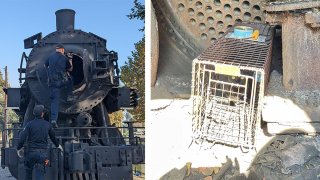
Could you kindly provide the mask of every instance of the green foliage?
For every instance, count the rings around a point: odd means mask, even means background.
[[[145,23],[145,6],[141,4],[141,3],[137,1],[139,0],[134,0],[134,6],[135,7],[131,8],[131,13],[128,15],[126,16],[130,19],[134,19],[143,20]],[[144,27],[141,29],[138,30],[143,31],[144,31],[145,28]]]
[[[145,116],[145,40],[144,38],[135,44],[135,49],[132,53],[132,57],[128,57],[128,61],[126,62],[124,66],[121,67],[121,79],[126,85],[126,86],[135,88],[138,90],[139,98],[140,96],[139,104],[136,109],[135,109],[129,112],[134,116],[134,120],[140,122],[144,122]]]
[[[140,122],[144,122],[145,118],[145,79],[144,81],[145,73],[145,40],[143,37],[139,42],[135,43],[135,49],[132,53],[132,57],[128,57],[128,61],[121,68],[121,79],[127,87],[136,88],[140,97],[139,104],[134,110],[128,111],[134,116],[134,120]],[[138,0],[134,0],[134,5],[131,9],[131,14],[127,15],[129,19],[136,19],[144,21],[145,17],[145,6],[141,4]],[[123,114],[121,110],[110,115],[110,119],[111,123],[115,123],[117,126],[121,126]],[[144,27],[139,30],[144,32]]]
[[[109,114],[110,122],[111,124],[115,124],[116,127],[121,127],[122,125],[123,112],[121,110],[119,111],[114,112],[111,114]]]
[[[0,86],[3,87],[5,86],[5,80],[3,78],[3,74],[1,70],[0,71]],[[2,87],[1,90],[2,92]]]
[[[0,130],[3,130],[4,124],[4,96],[5,94],[3,90],[3,87],[5,87],[5,82],[3,78],[3,74],[0,70]],[[8,123],[9,122],[15,122],[19,119],[17,115],[12,110],[8,110],[7,113],[8,118],[7,116]]]

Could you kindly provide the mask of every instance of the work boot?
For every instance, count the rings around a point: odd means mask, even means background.
[[[72,95],[68,95],[67,97],[67,101],[70,102],[77,100],[77,97]]]
[[[55,121],[51,121],[51,123],[53,127],[53,128],[57,128],[58,126],[57,127],[57,122]]]

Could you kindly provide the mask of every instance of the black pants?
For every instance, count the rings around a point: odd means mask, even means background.
[[[27,152],[25,160],[26,173],[25,180],[32,180],[32,175],[33,169],[36,164],[40,167],[36,168],[35,177],[36,180],[44,180],[44,165],[46,158],[47,160],[46,150],[35,150]]]

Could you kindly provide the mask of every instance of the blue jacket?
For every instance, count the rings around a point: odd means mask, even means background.
[[[48,143],[48,136],[49,136],[51,140],[55,145],[57,148],[59,145],[59,143],[55,137],[55,133],[53,129],[51,124],[47,121],[42,119],[38,119],[36,118],[28,123],[21,133],[20,132],[20,137],[17,148],[19,151],[23,146],[25,141],[27,141],[28,147],[28,149],[47,149]]]
[[[58,52],[54,52],[56,53],[51,54],[46,61],[45,64],[46,67],[49,67],[48,70],[49,86],[61,86],[59,85],[55,85],[57,84],[61,84],[61,81],[63,81],[64,77],[66,74],[67,70],[71,68],[71,65],[67,57],[62,54]]]

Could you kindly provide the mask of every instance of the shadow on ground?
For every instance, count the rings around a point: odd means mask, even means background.
[[[228,179],[235,180],[256,180],[293,179],[318,179],[320,176],[320,136],[311,136],[300,133],[302,134],[286,135],[277,135],[273,138],[256,154],[251,163],[251,165],[246,172],[242,173],[239,172],[240,167],[237,158],[232,160],[227,155],[225,163],[218,167],[200,167],[194,168],[191,163],[186,163],[186,165],[180,169],[174,168],[160,178],[162,180],[192,180],[196,179],[211,180],[217,180],[219,179],[224,180]],[[290,128],[287,132],[291,132]],[[286,131],[281,133],[286,134]]]

